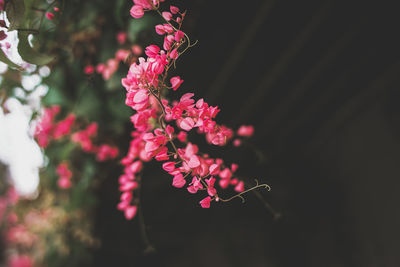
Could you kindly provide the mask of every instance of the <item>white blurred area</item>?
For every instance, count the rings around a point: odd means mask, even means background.
[[[2,49],[13,62],[23,67],[27,74],[23,76],[21,82],[22,88],[18,87],[13,89],[13,97],[8,98],[3,105],[4,109],[0,106],[0,161],[8,167],[8,174],[6,175],[14,186],[19,195],[26,197],[33,197],[37,196],[37,190],[39,183],[39,170],[44,164],[44,156],[40,148],[33,138],[34,121],[30,122],[33,112],[40,110],[41,98],[48,92],[48,86],[41,84],[42,78],[50,75],[50,69],[46,66],[37,69],[39,74],[28,74],[36,70],[36,66],[23,62],[16,49],[18,41],[15,30],[7,33],[8,37],[1,43],[9,42],[12,46],[8,49],[2,45]],[[0,62],[0,83],[3,78],[2,74],[7,71],[7,67],[4,63]],[[23,99],[26,104],[22,104],[18,99]]]
[[[36,191],[39,183],[39,168],[43,166],[43,156],[39,147],[32,137],[30,130],[31,128],[29,124],[31,113],[29,107],[22,105],[16,98],[9,98],[4,105],[9,112],[9,113],[4,114],[4,110],[0,108],[0,161],[4,164],[8,166],[9,174],[16,190],[20,195],[28,197],[36,195]]]

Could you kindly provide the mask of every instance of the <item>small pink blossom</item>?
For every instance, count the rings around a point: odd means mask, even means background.
[[[186,131],[190,131],[194,126],[195,124],[192,118],[190,117],[186,117],[188,118],[183,119],[180,123],[179,125],[182,129]]]
[[[180,86],[183,82],[183,80],[178,76],[174,76],[176,77],[172,77],[170,80],[172,87],[172,88],[175,92]]]
[[[127,34],[124,32],[118,32],[116,38],[118,43],[120,44],[124,44],[126,42],[127,38]]]
[[[137,19],[142,17],[144,15],[144,11],[142,6],[138,5],[133,5],[130,11],[130,13],[132,17]]]
[[[215,178],[211,176],[209,179],[205,179],[206,182],[208,186],[207,191],[210,196],[214,196],[216,193],[216,188],[215,190],[214,185],[216,180]]]
[[[70,133],[71,127],[75,120],[75,115],[73,114],[71,114],[63,120],[59,122],[54,126],[53,133],[53,137],[54,139],[58,139]]]
[[[248,137],[252,136],[254,132],[254,127],[252,126],[248,126],[244,125],[242,126],[237,130],[237,134],[240,136],[243,136]]]
[[[50,12],[46,12],[46,14],[45,15],[48,20],[53,20],[53,19],[55,15],[54,14]]]
[[[199,202],[202,208],[210,208],[211,198],[210,196],[209,196],[205,198]]]
[[[193,177],[191,184],[190,182],[191,187],[190,185],[187,189],[190,193],[194,194],[197,193],[198,190],[203,189],[203,186],[200,179],[195,176],[196,177]]]
[[[102,73],[103,73],[106,68],[106,65],[102,63],[101,63],[97,65],[96,68],[96,72],[101,74]]]
[[[130,206],[126,208],[124,212],[125,216],[127,220],[130,220],[134,218],[137,212],[137,207],[135,206]]]
[[[88,75],[93,74],[95,70],[93,66],[94,65],[87,65],[86,67],[85,65],[84,72],[84,73]]]
[[[155,30],[157,34],[162,35],[166,33],[163,25],[160,24],[155,26]]]
[[[180,42],[183,38],[184,37],[184,33],[182,31],[178,30],[177,32],[176,30],[174,37],[176,42]]]
[[[169,12],[166,11],[162,12],[162,14],[163,18],[167,21],[170,21],[172,18],[172,14]]]
[[[237,192],[243,192],[244,190],[244,183],[245,182],[241,181],[235,186],[234,190]]]
[[[70,179],[69,179],[65,177],[61,177],[59,178],[57,183],[59,187],[63,189],[67,189],[71,187],[72,184]]]
[[[171,13],[173,14],[177,14],[179,12],[179,8],[175,6],[172,6],[171,4],[170,9]]]
[[[174,170],[175,170],[175,162],[174,162],[170,161],[172,162],[167,162],[163,163],[162,167],[165,171],[170,172]]]
[[[233,144],[235,147],[239,147],[241,144],[241,140],[239,139],[235,139],[233,140]]]
[[[183,131],[180,131],[177,136],[178,140],[183,143],[187,142],[187,133]]]
[[[185,185],[186,181],[183,177],[184,176],[180,173],[175,176],[174,176],[172,185],[175,186],[173,187],[181,188]]]
[[[179,54],[177,50],[177,48],[174,49],[170,52],[169,57],[174,60],[176,60],[178,58]]]
[[[137,45],[133,45],[131,49],[134,55],[136,56],[140,56],[143,52],[143,50],[141,46]]]
[[[146,47],[145,53],[148,57],[155,58],[158,54],[160,52],[160,48],[158,46],[154,45],[151,45]]]

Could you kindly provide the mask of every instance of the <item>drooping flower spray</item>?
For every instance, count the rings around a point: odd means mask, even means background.
[[[164,96],[167,90],[178,90],[184,81],[178,76],[168,77],[169,70],[175,66],[177,58],[194,45],[189,38],[181,29],[186,13],[181,11],[178,7],[170,6],[168,11],[160,11],[160,0],[134,0],[134,4],[130,11],[132,17],[137,19],[142,17],[145,11],[155,11],[165,20],[164,24],[155,25],[155,30],[157,34],[164,36],[162,48],[154,44],[147,46],[145,50],[146,58],[140,57],[137,62],[130,66],[127,76],[122,79],[122,84],[126,90],[126,104],[137,112],[130,118],[135,129],[132,133],[132,139],[128,153],[121,161],[124,167],[124,173],[119,177],[120,189],[122,193],[118,209],[124,211],[126,219],[131,219],[135,216],[139,199],[135,198],[135,192],[140,186],[140,180],[143,163],[154,159],[161,162],[162,169],[171,175],[172,186],[179,188],[185,188],[189,193],[194,194],[201,192],[203,196],[199,203],[204,208],[209,208],[212,202],[226,202],[236,198],[241,198],[244,193],[260,188],[271,189],[267,184],[257,184],[253,187],[245,189],[244,182],[235,177],[235,173],[238,168],[237,164],[228,165],[220,158],[213,159],[206,153],[201,153],[197,145],[189,141],[187,133],[194,130],[201,134],[205,135],[206,141],[212,145],[223,146],[234,140],[233,144],[237,146],[241,143],[240,139],[251,136],[254,131],[253,126],[242,126],[236,133],[231,129],[223,125],[218,124],[215,119],[220,110],[217,106],[211,106],[203,99],[193,100],[194,93],[184,93],[178,101],[168,101]],[[227,199],[220,197],[219,190],[227,188],[232,185],[237,194]],[[216,188],[217,183],[220,188]]]

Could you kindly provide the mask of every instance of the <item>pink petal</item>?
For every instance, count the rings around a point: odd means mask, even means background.
[[[210,208],[211,197],[209,196],[205,198],[199,202],[202,208]]]
[[[130,11],[130,13],[132,17],[137,19],[142,17],[144,15],[144,11],[142,6],[136,5],[132,6],[132,7]]]
[[[236,192],[243,192],[244,190],[244,185],[243,181],[240,181],[236,186],[234,189]]]
[[[193,169],[194,168],[198,168],[196,167],[200,166],[200,162],[198,156],[194,155],[193,154],[190,158],[189,163],[188,161],[188,166]]]
[[[162,15],[165,20],[170,21],[172,18],[172,14],[169,12],[166,11],[162,12]]]
[[[173,182],[172,184],[174,187],[181,188],[185,185],[186,181],[185,178],[184,180],[182,174],[179,174],[177,175],[173,178]]]
[[[137,211],[137,207],[135,206],[129,206],[131,207],[127,207],[125,210],[125,216],[127,220],[130,220],[136,215]]]
[[[195,124],[192,118],[188,117],[184,119],[180,122],[180,127],[184,130],[189,131],[193,128]]]

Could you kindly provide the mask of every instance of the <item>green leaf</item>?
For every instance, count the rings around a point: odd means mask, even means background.
[[[9,59],[7,57],[1,48],[0,49],[0,61],[1,61],[6,64],[10,67],[17,68],[19,70],[21,70],[21,67],[16,64]]]
[[[116,0],[115,7],[115,19],[119,26],[122,27],[124,26],[124,23],[122,18],[127,16],[124,16],[123,12],[126,12],[126,14],[130,14],[129,13],[125,7],[126,1],[124,0]]]
[[[15,30],[23,26],[25,17],[24,15],[25,11],[25,7],[24,0],[9,0],[6,5],[5,9],[7,16],[8,19],[10,23],[8,30],[10,31]]]
[[[54,60],[54,56],[39,53],[31,47],[28,41],[28,39],[29,33],[23,32],[18,32],[18,37],[19,41],[18,46],[18,51],[22,59],[27,62],[32,64],[41,65],[45,65]]]
[[[151,16],[148,15],[143,17],[139,20],[130,20],[130,23],[128,27],[128,37],[131,42],[136,42],[137,39],[141,31],[142,31],[148,28],[152,27],[154,20],[155,19]]]

